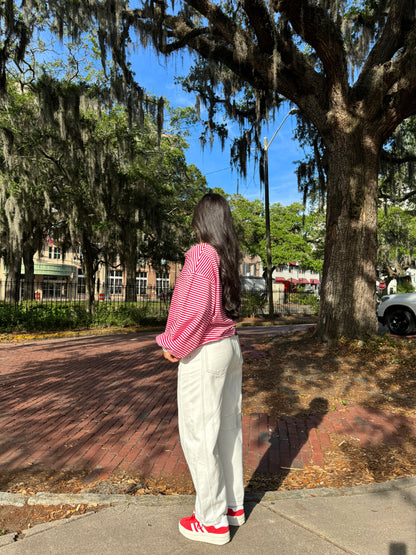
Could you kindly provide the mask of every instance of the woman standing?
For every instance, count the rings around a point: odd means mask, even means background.
[[[178,377],[178,416],[181,445],[190,470],[196,492],[195,510],[192,516],[180,520],[179,531],[189,539],[221,545],[230,541],[229,525],[241,525],[245,521],[243,503],[244,496],[242,450],[241,402],[242,358],[235,324],[240,308],[239,246],[228,203],[221,195],[211,193],[204,196],[194,210],[192,225],[200,242],[187,252],[184,266],[175,286],[165,332],[155,339],[163,349],[165,358],[172,362],[179,362]]]

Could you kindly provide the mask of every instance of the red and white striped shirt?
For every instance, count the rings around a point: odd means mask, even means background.
[[[186,254],[184,266],[177,280],[172,298],[165,332],[155,338],[158,344],[178,359],[183,358],[197,348],[208,343],[232,336],[235,332],[235,322],[226,316],[222,303],[222,288],[219,273],[219,258],[215,249],[207,243],[203,243],[193,246]]]

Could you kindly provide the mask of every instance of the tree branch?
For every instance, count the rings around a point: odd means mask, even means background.
[[[401,197],[398,197],[386,194],[387,193],[382,193],[378,195],[379,200],[380,199],[386,199],[392,201],[397,204],[397,203],[401,203],[415,196],[416,196],[416,190],[414,190],[407,193]]]
[[[381,157],[383,160],[393,164],[401,165],[410,162],[416,162],[416,154],[411,153],[409,152],[407,153],[403,156],[399,157],[391,155],[389,152],[383,149],[381,152]]]
[[[274,44],[273,37],[275,33],[274,28],[274,24],[263,0],[242,0],[241,4],[255,32],[258,41],[258,45],[261,50],[269,54],[273,54]]]
[[[175,43],[169,43],[164,46],[158,45],[162,53],[168,54],[186,45],[190,47],[203,57],[224,64],[243,79],[261,89],[268,89],[269,87],[267,70],[269,65],[267,55],[263,54],[252,44],[246,44],[247,48],[247,52],[244,59],[238,59],[235,52],[235,46],[233,42],[228,42],[232,38],[227,30],[226,37],[221,34],[210,39],[212,32],[212,28],[206,28],[193,29],[182,20],[174,16],[166,16],[164,23],[167,27],[172,35],[177,39]],[[265,67],[266,71],[260,71],[261,66]],[[242,36],[246,31],[240,30]],[[217,31],[222,27],[220,26],[215,30]],[[189,2],[192,3],[199,4],[199,2]]]
[[[232,18],[226,16],[222,9],[208,0],[188,0],[187,4],[191,6],[195,9],[202,15],[207,18],[211,26],[211,32],[217,34],[227,41],[231,46],[234,42],[237,31],[242,32],[241,27],[237,26]]]
[[[59,160],[58,160],[53,156],[49,155],[42,147],[38,147],[40,153],[47,159],[53,162],[56,167],[58,168],[61,173],[67,180],[70,184],[71,180],[70,177],[68,173]]]
[[[359,87],[361,80],[366,80],[366,75],[376,67],[390,61],[398,50],[404,45],[404,41],[411,28],[415,24],[414,5],[414,0],[392,0],[386,23],[381,36],[377,41],[370,52],[360,74],[357,84]]]
[[[314,49],[319,58],[322,62],[326,73],[329,79],[330,87],[336,85],[341,86],[343,92],[346,96],[348,89],[348,76],[347,65],[343,47],[343,41],[339,29],[332,21],[329,17],[327,11],[315,5],[311,5],[308,0],[275,0],[271,3],[273,8],[289,21],[295,32],[297,34]]]
[[[416,54],[416,48],[414,47],[391,62],[389,71],[385,73],[385,80],[389,82],[390,87],[383,96],[383,91],[377,88],[376,83],[373,85],[371,94],[368,95],[368,109],[369,115],[373,114],[374,118],[375,132],[381,128],[380,124],[379,109],[382,108],[384,112],[382,141],[384,142],[392,133],[399,123],[408,117],[416,113],[416,68],[414,62],[414,58]],[[416,29],[412,38],[411,43],[415,44],[416,36]],[[375,100],[381,96],[383,103],[380,107],[380,101]]]
[[[250,2],[246,1],[242,7],[246,10],[246,15],[255,27],[255,32],[260,44],[257,44],[247,31],[224,14],[220,8],[207,0],[189,0],[187,4],[198,10],[200,14],[208,20],[209,25],[196,29],[191,21],[186,21],[183,16],[176,16],[163,13],[158,20],[157,26],[162,24],[166,31],[158,35],[177,38],[175,42],[167,43],[158,39],[157,47],[163,54],[168,54],[187,45],[204,58],[223,64],[233,71],[239,78],[259,90],[268,91],[275,91],[277,82],[281,94],[299,103],[300,107],[316,117],[314,121],[321,128],[328,101],[321,92],[325,90],[324,77],[317,73],[311,63],[297,48],[290,39],[290,35],[284,36],[277,33],[265,3],[261,0]],[[134,18],[145,19],[142,29],[153,28],[149,13],[135,10],[128,16],[131,22]],[[261,27],[261,14],[266,15],[270,25]],[[272,55],[268,52],[273,44]],[[259,7],[259,14],[253,9]],[[267,44],[267,52],[263,47]],[[274,57],[275,52],[279,58]]]

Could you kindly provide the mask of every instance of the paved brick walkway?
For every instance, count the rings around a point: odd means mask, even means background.
[[[0,345],[0,471],[31,468],[35,465],[50,470],[90,470],[95,477],[104,478],[116,470],[129,470],[157,477],[181,475],[187,468],[178,438],[176,403],[176,367],[164,360],[154,341],[155,334],[130,334],[118,336],[98,336],[58,340],[37,341],[29,344]],[[402,431],[410,427],[416,438],[416,421],[371,411],[356,406],[329,412],[324,415],[289,417],[276,421],[263,414],[253,414],[243,417],[244,459],[246,471],[275,472],[282,467],[301,467],[308,464],[325,465],[324,449],[329,446],[331,433],[358,438],[363,444],[378,443],[400,444]],[[256,352],[252,347],[259,337],[248,329],[240,333],[243,349],[249,356]]]

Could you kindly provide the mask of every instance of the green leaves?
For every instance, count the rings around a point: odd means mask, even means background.
[[[162,259],[176,261],[182,258],[191,238],[186,225],[193,207],[206,190],[206,182],[196,168],[187,166],[183,149],[186,144],[181,134],[180,113],[175,111],[170,133],[161,137],[157,126],[161,124],[156,112],[141,121],[138,113],[132,120],[125,104],[107,104],[105,89],[100,94],[96,86],[56,80],[50,76],[43,76],[28,91],[21,92],[12,84],[7,98],[0,106],[0,122],[3,128],[2,143],[9,157],[0,167],[0,228],[3,249],[8,248],[8,259],[20,260],[21,250],[30,238],[27,231],[35,229],[38,246],[52,229],[54,241],[57,245],[82,251],[84,270],[91,303],[93,302],[94,276],[100,264],[122,264],[131,279],[135,280],[137,261],[140,256],[158,265]],[[192,110],[185,111],[187,117],[192,118]]]
[[[385,276],[398,277],[405,274],[405,269],[411,265],[415,254],[414,250],[416,242],[416,216],[414,211],[397,207],[390,207],[385,211],[379,210],[378,219],[378,262],[380,273]]]
[[[323,240],[325,225],[322,212],[312,211],[307,214],[303,214],[303,205],[296,203],[286,207],[276,203],[271,206],[270,211],[272,258],[273,265],[295,261],[305,268],[313,269],[318,272],[322,272]],[[240,195],[234,195],[229,199],[234,221],[244,252],[253,255],[260,255],[264,264],[266,259],[264,207],[260,200],[250,201]]]

